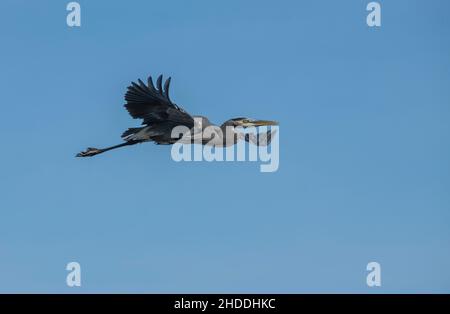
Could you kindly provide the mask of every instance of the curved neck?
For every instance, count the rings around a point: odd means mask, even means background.
[[[230,124],[225,123],[223,124],[222,124],[220,128],[222,132],[223,136],[223,145],[226,146],[231,146],[237,143],[237,142],[239,138],[238,133],[236,131],[234,126]]]

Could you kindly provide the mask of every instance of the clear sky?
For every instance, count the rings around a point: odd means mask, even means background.
[[[382,27],[376,30],[366,26],[366,0],[324,1],[206,1],[81,1],[81,28],[69,28],[66,24],[66,1],[3,0],[0,4],[0,129],[1,133],[0,174],[0,292],[388,292],[450,292],[450,39],[450,1],[382,1]],[[87,160],[73,157],[85,147],[117,144],[124,129],[140,124],[123,109],[125,89],[131,81],[160,73],[172,76],[172,99],[192,114],[203,114],[218,123],[239,115],[280,121],[280,168],[275,173],[261,173],[256,162],[173,162],[169,147],[144,144],[111,152]],[[382,287],[370,289],[366,284],[366,264],[372,261],[381,263]],[[66,263],[78,261],[82,269],[82,287],[66,287]]]

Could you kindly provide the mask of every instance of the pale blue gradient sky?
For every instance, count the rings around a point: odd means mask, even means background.
[[[382,1],[382,29],[369,29],[365,23],[367,1],[205,1],[82,1],[82,28],[70,29],[66,24],[66,1],[41,1],[7,0],[0,3],[1,56],[0,61],[0,130],[2,135],[0,161],[0,292],[450,292],[450,123],[450,3],[446,1]],[[280,169],[277,173],[261,174],[256,163],[176,163],[170,159],[170,147],[146,144],[106,154],[93,159],[75,159],[74,154],[88,146],[118,144],[120,134],[128,127],[137,125],[122,107],[124,93],[130,81],[161,73],[172,76],[172,99],[193,114],[204,114],[217,123],[237,115],[280,120]],[[65,286],[65,264],[74,260],[82,265],[82,288],[72,289]],[[382,288],[370,289],[365,285],[366,263],[377,260],[382,266]]]

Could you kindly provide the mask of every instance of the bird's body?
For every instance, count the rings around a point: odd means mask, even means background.
[[[156,88],[150,76],[146,85],[139,78],[138,83],[132,82],[125,95],[126,102],[125,107],[132,117],[136,119],[143,119],[142,126],[128,129],[122,135],[123,143],[102,149],[94,148],[89,148],[85,151],[77,154],[77,157],[90,157],[117,148],[152,141],[158,144],[170,145],[178,142],[187,144],[195,143],[220,147],[234,145],[240,139],[248,141],[256,145],[266,145],[270,143],[271,135],[270,131],[265,134],[265,143],[260,142],[258,138],[248,136],[238,132],[237,127],[243,127],[269,125],[276,125],[276,122],[263,120],[254,120],[246,118],[239,118],[231,119],[219,126],[212,124],[205,116],[192,116],[169,99],[170,77],[165,82],[163,89],[162,84],[162,76],[158,76]]]

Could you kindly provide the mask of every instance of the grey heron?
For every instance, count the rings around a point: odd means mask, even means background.
[[[241,139],[256,145],[269,145],[273,134],[270,130],[263,134],[241,133],[238,128],[242,128],[277,125],[277,122],[268,120],[257,120],[243,117],[230,119],[219,126],[212,124],[205,116],[193,116],[170,100],[169,93],[171,79],[169,76],[162,87],[163,77],[161,74],[157,79],[155,87],[151,75],[148,79],[146,85],[140,78],[137,82],[132,82],[125,95],[125,107],[133,119],[143,119],[142,126],[130,128],[122,134],[123,143],[105,148],[94,148],[90,147],[76,155],[76,157],[91,157],[107,151],[126,146],[152,141],[158,144],[173,144],[177,142],[188,143],[199,143],[203,145],[226,146],[234,145]],[[173,130],[178,127],[186,131],[174,135]],[[209,132],[205,132],[208,128]]]

